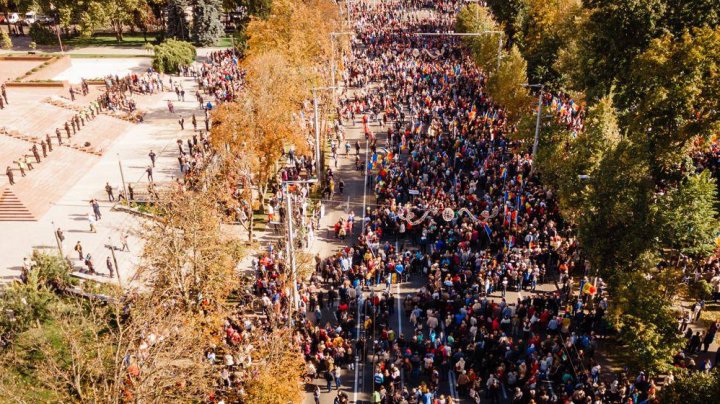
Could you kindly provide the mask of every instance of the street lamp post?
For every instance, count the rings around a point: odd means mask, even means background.
[[[525,87],[535,88],[539,88],[538,95],[538,107],[536,121],[536,125],[532,153],[533,163],[531,167],[531,173],[534,173],[536,165],[536,159],[537,151],[539,143],[539,135],[541,119],[542,109],[542,98],[543,94],[544,86],[543,84],[526,84]]]
[[[319,114],[317,92],[323,90],[332,90],[336,89],[335,85],[330,87],[316,87],[312,89],[313,97],[314,121],[315,143],[315,154],[317,175],[318,181],[322,181],[322,170],[320,156],[320,137]]]
[[[128,207],[130,206],[130,201],[127,188],[126,185],[123,169],[122,162],[120,159],[119,152],[117,155],[118,159],[118,163],[120,171],[121,179],[123,187],[123,191],[125,196],[125,202]]]
[[[59,237],[58,233],[58,229],[53,220],[51,223],[53,227],[53,231],[54,235],[57,245],[59,253],[61,258],[64,258],[64,254],[62,246],[62,242]]]
[[[369,161],[368,163],[369,143],[369,138],[366,142],[365,163],[364,181],[363,200],[363,214],[362,221],[363,219],[362,226],[362,233],[363,237],[366,224],[366,197],[367,193],[368,173]]]
[[[284,196],[286,199],[287,213],[286,211],[288,238],[286,248],[288,258],[288,262],[290,265],[292,284],[292,298],[293,302],[291,306],[289,304],[290,312],[289,320],[292,321],[292,308],[297,312],[299,308],[299,300],[297,294],[297,275],[296,264],[294,256],[294,235],[292,215],[293,216],[292,203],[288,185],[291,184],[316,183],[317,179],[311,179],[309,180],[285,181],[282,182]]]
[[[108,236],[108,249],[109,247],[111,253],[116,274],[118,279],[118,283],[121,289],[122,289],[122,284],[121,277],[118,264],[115,253],[115,249],[112,243],[111,238],[112,237]]]
[[[504,33],[503,31],[495,30],[485,30],[480,32],[474,33],[449,33],[451,32],[443,33],[423,33],[417,32],[413,34],[420,36],[440,36],[463,37],[479,37],[485,35],[492,35],[496,34],[499,35],[498,49],[497,56],[497,66],[498,72],[500,69],[500,63],[502,56],[502,36]]]

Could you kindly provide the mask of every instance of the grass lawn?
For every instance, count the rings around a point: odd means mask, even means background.
[[[76,47],[87,46],[134,46],[141,47],[145,42],[144,38],[142,34],[125,34],[123,37],[123,41],[118,42],[113,34],[99,34],[88,38],[78,37],[63,40],[64,45]],[[147,38],[150,43],[155,40],[155,36],[152,34],[148,34]]]
[[[111,59],[115,58],[116,59],[139,58],[152,58],[152,53],[147,53],[145,54],[68,54],[71,58],[82,59],[104,59],[106,58]]]
[[[118,42],[113,34],[100,34],[87,38],[77,37],[63,40],[64,45],[75,47],[94,46],[108,46],[131,47],[142,47],[145,43],[145,39],[141,33],[137,33],[133,34],[127,34],[123,35],[123,41]],[[232,47],[232,39],[230,36],[226,36],[219,39],[218,43],[214,46],[221,47]],[[148,43],[154,43],[156,39],[155,33],[148,33],[147,37]]]
[[[218,43],[214,46],[219,47],[228,48],[233,46],[233,44],[232,37],[228,36],[219,39]]]

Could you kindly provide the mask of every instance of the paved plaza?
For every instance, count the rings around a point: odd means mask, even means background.
[[[162,77],[167,91],[150,95],[134,95],[138,110],[145,112],[145,122],[134,123],[103,113],[86,123],[68,142],[65,138],[64,123],[98,97],[104,89],[103,85],[90,85],[88,96],[77,95],[75,101],[70,100],[68,87],[7,87],[9,105],[0,112],[0,163],[3,173],[8,165],[15,171],[15,184],[11,187],[5,174],[0,178],[0,278],[4,283],[19,276],[23,258],[29,256],[34,249],[55,253],[59,249],[53,230],[61,228],[66,238],[60,247],[78,269],[83,265],[73,248],[79,240],[85,254],[90,253],[99,275],[91,276],[97,280],[110,281],[104,262],[110,254],[108,244],[119,247],[122,234],[129,234],[130,252],[115,252],[123,282],[128,282],[138,261],[137,254],[141,249],[141,241],[136,235],[139,224],[137,217],[124,212],[113,210],[104,189],[107,182],[111,185],[116,197],[122,186],[120,167],[122,163],[125,180],[139,192],[147,189],[146,167],[151,163],[148,154],[152,149],[157,155],[156,167],[153,172],[155,183],[172,181],[179,176],[176,140],[192,137],[192,126],[181,131],[177,121],[181,114],[187,119],[195,112],[200,121],[203,114],[194,98],[195,84],[191,78],[172,78],[177,83],[181,83],[187,94],[185,102],[178,102],[174,92],[168,92],[170,75]],[[98,79],[110,74],[122,77],[129,73],[141,73],[149,68],[149,59],[134,57],[101,60],[89,59],[72,59],[70,67],[54,79],[77,84],[83,79]],[[31,150],[33,144],[44,139],[47,133],[53,141],[53,150],[37,164]],[[12,62],[12,69],[5,69],[0,65],[4,80],[21,75],[22,70],[35,67],[32,62]],[[96,224],[97,233],[90,232],[88,217],[93,211],[90,203],[93,198],[100,202],[102,217]],[[34,169],[21,176],[13,162],[22,157],[33,163]],[[2,217],[3,204],[12,204],[14,217]],[[61,128],[64,144],[58,148],[55,128]],[[167,100],[175,103],[175,114],[168,113]]]

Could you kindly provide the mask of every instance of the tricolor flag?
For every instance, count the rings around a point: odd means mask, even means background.
[[[590,295],[595,295],[597,292],[597,290],[595,286],[594,286],[589,282],[585,282],[585,283],[582,289],[582,293]]]

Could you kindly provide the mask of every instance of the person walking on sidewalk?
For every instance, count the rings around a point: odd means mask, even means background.
[[[109,182],[106,182],[105,189],[106,192],[108,196],[108,200],[109,202],[113,202],[115,199],[113,192],[113,188],[109,185]]]
[[[14,179],[14,175],[10,166],[7,166],[6,170],[6,174],[8,178],[10,186],[15,184]]]
[[[151,161],[152,166],[154,169],[156,160],[156,155],[153,150],[150,150],[150,152],[148,155]]]
[[[80,241],[77,241],[76,246],[75,244],[74,251],[76,251],[78,254],[79,260],[81,260],[82,261],[84,256],[83,255],[83,248]]]
[[[114,278],[114,273],[113,264],[110,256],[107,256],[106,261],[106,265],[109,272],[109,276],[110,278]]]

